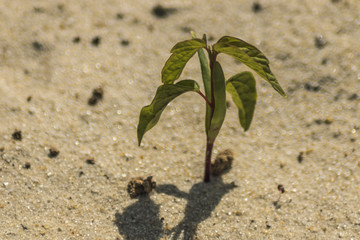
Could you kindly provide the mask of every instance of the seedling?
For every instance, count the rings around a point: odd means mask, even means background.
[[[226,81],[224,75],[221,65],[217,60],[217,56],[221,53],[229,55],[246,65],[271,84],[274,89],[282,96],[287,96],[269,68],[269,61],[262,52],[252,45],[240,39],[229,36],[225,36],[221,38],[213,45],[209,45],[205,34],[202,39],[197,38],[192,32],[193,39],[179,42],[170,50],[172,54],[165,64],[161,72],[163,85],[159,87],[151,104],[142,108],[137,129],[138,144],[140,145],[143,135],[157,124],[164,109],[173,99],[186,92],[194,92],[198,94],[205,100],[206,106],[205,124],[206,140],[205,169],[204,181],[209,183],[211,171],[211,156],[214,143],[223,123],[226,112],[226,90],[232,97],[232,99],[238,109],[238,114],[240,123],[245,132],[249,129],[253,117],[257,96],[255,79],[252,73],[247,71],[241,72],[233,76]],[[198,83],[194,80],[187,79],[175,82],[180,76],[186,64],[189,60],[197,51],[200,63],[205,94],[201,91]],[[207,52],[208,58],[206,56],[205,51]]]

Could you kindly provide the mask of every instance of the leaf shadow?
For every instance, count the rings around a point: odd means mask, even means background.
[[[163,193],[179,198],[183,198],[187,200],[187,204],[185,208],[185,215],[179,224],[172,229],[173,235],[172,239],[180,239],[181,232],[183,232],[183,239],[192,239],[196,234],[197,229],[199,224],[203,221],[210,217],[212,212],[220,202],[223,196],[237,186],[233,183],[228,184],[223,182],[222,177],[214,177],[210,183],[206,183],[202,182],[196,184],[190,189],[189,193],[184,192],[178,189],[175,185],[169,184],[158,185],[156,189],[157,193]]]
[[[120,235],[129,240],[140,239],[158,240],[162,237],[163,233],[163,225],[162,221],[159,216],[159,211],[160,207],[151,200],[148,194],[138,196],[138,201],[124,209],[123,213],[121,214],[118,212],[115,213],[115,224],[117,227]]]

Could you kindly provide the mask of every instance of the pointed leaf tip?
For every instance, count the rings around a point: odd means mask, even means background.
[[[281,87],[279,83],[274,75],[271,71],[269,65],[269,61],[263,53],[258,49],[254,46],[240,39],[234,37],[228,36],[224,36],[213,46],[215,51],[220,53],[224,53],[232,56],[243,63],[249,67],[271,84],[274,89],[282,96],[286,96],[285,92]]]
[[[206,43],[202,40],[197,38],[192,39],[188,40],[177,43],[170,51],[172,54],[165,64],[162,70],[162,82],[165,84],[171,84],[179,78],[186,64],[192,56],[196,53],[198,49],[206,47]]]
[[[174,99],[178,96],[186,92],[193,91],[199,91],[199,86],[197,82],[193,80],[182,80],[175,84],[166,84],[162,85],[158,88],[154,98],[151,104],[146,106],[141,109],[137,131],[138,145],[140,146],[143,137],[145,133],[155,126],[159,120],[162,113],[166,106]]]

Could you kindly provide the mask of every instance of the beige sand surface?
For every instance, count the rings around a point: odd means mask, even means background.
[[[254,1],[236,0],[170,0],[164,1],[142,0],[0,0],[0,239],[341,239],[360,239],[360,2],[356,0],[259,0],[263,11],[252,11]],[[257,78],[258,102],[252,126],[245,134],[240,128],[234,103],[230,106],[223,128],[215,144],[215,154],[227,148],[233,149],[235,157],[232,171],[208,184],[202,183],[205,145],[204,124],[204,103],[198,95],[189,93],[177,99],[167,107],[158,125],[145,135],[141,147],[137,147],[136,130],[140,108],[150,102],[160,82],[160,72],[171,48],[176,42],[190,38],[189,28],[200,34],[206,33],[215,40],[224,35],[239,37],[259,47],[270,59],[273,71],[288,94],[288,98],[282,98],[263,79]],[[125,188],[131,177],[153,175],[158,190],[147,196],[131,200]],[[227,78],[247,68],[224,55],[221,60]],[[200,79],[198,62],[196,57],[188,63],[181,78]],[[93,89],[100,86],[104,89],[104,99],[94,106],[87,105]],[[171,10],[166,18],[157,18],[150,12],[160,1],[162,6]],[[14,141],[12,135],[16,130],[21,131],[22,141]],[[50,149],[58,149],[59,155],[52,158],[48,156]],[[278,184],[282,184],[286,191],[279,200]],[[94,160],[94,164],[86,163],[87,158]],[[297,161],[302,151],[302,162]],[[315,39],[322,36],[317,45]]]

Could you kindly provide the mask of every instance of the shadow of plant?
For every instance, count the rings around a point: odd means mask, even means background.
[[[163,225],[161,220],[159,216],[159,205],[155,204],[150,198],[147,194],[138,197],[138,201],[128,207],[124,210],[121,215],[118,211],[115,215],[115,223],[117,227],[120,234],[126,239],[137,240],[137,239],[146,240],[144,239],[155,240],[159,239],[163,234]]]
[[[172,238],[175,239],[180,239],[181,232],[184,232],[183,239],[193,239],[196,233],[198,225],[203,221],[210,217],[212,212],[218,204],[224,195],[237,186],[233,183],[229,184],[224,183],[221,177],[214,177],[210,183],[206,183],[202,182],[195,184],[191,189],[189,193],[184,192],[178,189],[175,185],[167,184],[157,186],[156,191],[160,193],[164,193],[178,198],[183,198],[187,200],[187,204],[185,210],[185,215],[181,222],[171,230],[174,234]]]

